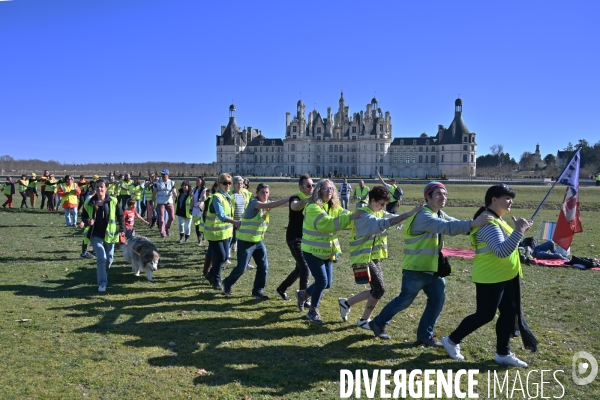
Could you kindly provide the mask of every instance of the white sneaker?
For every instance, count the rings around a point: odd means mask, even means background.
[[[371,320],[372,319],[367,319],[367,320],[360,318],[357,323],[357,326],[360,328],[367,330],[371,330],[369,323]]]
[[[228,258],[225,263],[227,264],[231,264],[231,262]]]
[[[507,365],[525,368],[529,365],[528,364],[516,358],[515,354],[512,352],[505,356],[501,356],[497,354],[495,356],[493,360],[499,364],[503,365]]]
[[[345,298],[339,298],[338,301],[340,310],[340,314],[343,321],[347,321],[348,319],[348,315],[350,312],[350,308],[346,303],[347,299]]]
[[[255,269],[255,267],[253,265],[249,264],[248,264],[247,268],[250,269]]]
[[[98,292],[106,292],[106,285],[99,285],[98,290]]]
[[[452,359],[459,360],[464,360],[464,356],[461,355],[460,350],[460,345],[451,343],[448,336],[444,337],[443,337],[441,341],[448,354]]]

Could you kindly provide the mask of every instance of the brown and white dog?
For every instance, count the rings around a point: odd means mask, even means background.
[[[146,273],[146,276],[149,281],[153,281],[153,274],[158,268],[160,256],[156,247],[148,238],[141,236],[134,236],[126,241],[125,245],[122,246],[122,253],[125,261],[131,263],[132,269],[136,276],[139,276],[142,271]]]

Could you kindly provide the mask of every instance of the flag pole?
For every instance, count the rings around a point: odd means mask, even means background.
[[[533,221],[535,217],[538,213],[548,197],[558,181],[558,180],[569,166],[571,162],[575,156],[580,151],[581,147],[582,146],[578,146],[576,151],[575,151],[562,171],[558,176],[556,180],[551,187],[534,213],[531,218],[531,221]]]

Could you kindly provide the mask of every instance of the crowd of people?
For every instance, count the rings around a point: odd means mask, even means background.
[[[270,202],[270,186],[261,182],[252,193],[247,179],[222,173],[209,190],[203,177],[198,177],[194,189],[186,179],[177,187],[166,168],[159,176],[152,174],[142,182],[127,175],[117,177],[110,175],[106,181],[95,176],[89,181],[82,175],[77,183],[70,174],[58,180],[46,170],[41,177],[23,175],[17,183],[7,179],[2,189],[7,197],[6,206],[12,207],[12,197],[17,189],[22,197],[21,207],[35,207],[38,182],[42,195],[42,209],[46,201],[48,210],[56,210],[58,197],[64,211],[66,226],[85,227],[81,258],[96,258],[98,291],[105,292],[108,284],[108,271],[114,259],[114,248],[122,233],[127,239],[135,236],[135,219],[140,220],[151,227],[157,225],[160,237],[169,236],[173,221],[177,217],[180,243],[188,243],[194,225],[198,246],[208,243],[204,260],[203,275],[213,288],[230,297],[236,283],[251,266],[252,257],[256,265],[251,296],[262,300],[270,298],[265,292],[268,276],[268,253],[264,240],[273,208],[286,205],[289,209],[285,240],[295,262],[294,268],[274,290],[283,301],[292,301],[286,292],[298,281],[294,298],[296,307],[313,323],[323,323],[319,309],[325,291],[333,286],[333,267],[343,250],[337,235],[341,229],[350,229],[349,249],[351,262],[357,283],[368,283],[370,288],[351,297],[338,299],[341,320],[347,321],[352,307],[364,301],[366,306],[356,324],[384,341],[391,338],[386,329],[396,315],[410,306],[422,290],[428,299],[417,329],[416,344],[445,349],[451,358],[462,361],[460,343],[465,337],[492,320],[498,311],[500,315],[496,325],[496,363],[522,367],[528,366],[510,351],[509,340],[517,329],[533,349],[537,343],[525,322],[521,309],[520,281],[522,274],[518,247],[533,222],[514,218],[513,229],[503,219],[510,211],[516,192],[506,185],[494,185],[487,190],[483,205],[470,220],[458,220],[443,212],[449,193],[442,182],[428,182],[423,191],[424,204],[402,214],[397,214],[403,192],[391,178],[388,184],[378,175],[381,184],[369,189],[362,180],[354,190],[345,179],[338,190],[330,179],[323,179],[315,184],[309,175],[300,175],[297,193]],[[476,291],[476,311],[462,321],[454,331],[440,341],[436,340],[435,327],[445,302],[446,268],[443,255],[444,235],[469,234],[475,253],[472,276]],[[374,309],[386,292],[382,264],[388,256],[387,229],[403,224],[404,251],[400,292],[373,318]],[[230,261],[232,252],[237,253],[237,263],[226,278],[222,278],[224,264]],[[357,202],[353,213],[347,209],[351,197]],[[78,211],[82,208],[81,223],[77,224]]]

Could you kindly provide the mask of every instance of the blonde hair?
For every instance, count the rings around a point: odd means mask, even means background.
[[[221,173],[218,177],[217,181],[220,185],[221,184],[225,182],[232,182],[232,178],[230,174],[226,173]]]
[[[311,202],[318,205],[322,208],[324,208],[324,203],[320,195],[321,190],[324,184],[329,183],[333,189],[333,195],[330,201],[331,208],[336,208],[340,207],[340,203],[335,186],[331,180],[327,179],[321,179],[316,185],[311,196]]]

